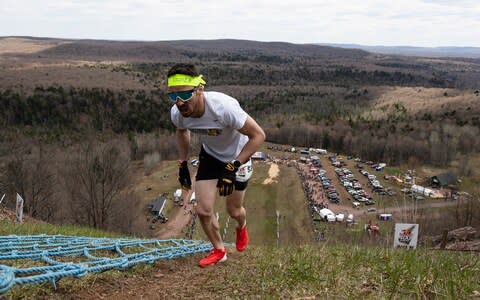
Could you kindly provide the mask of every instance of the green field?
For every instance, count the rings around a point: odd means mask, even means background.
[[[313,240],[312,222],[308,213],[307,206],[302,188],[296,172],[294,168],[280,165],[280,173],[273,183],[267,184],[262,183],[268,176],[268,171],[271,164],[260,162],[254,164],[254,173],[248,187],[245,198],[245,207],[247,211],[247,221],[252,245],[269,245],[277,243],[277,220],[276,211],[278,210],[280,214],[279,223],[279,242],[281,245],[309,243]],[[216,210],[219,214],[219,220],[222,234],[228,217],[225,207],[225,201],[219,197],[216,203]],[[230,218],[229,227],[226,237],[226,242],[234,242],[236,222]],[[205,239],[198,223],[197,238]]]

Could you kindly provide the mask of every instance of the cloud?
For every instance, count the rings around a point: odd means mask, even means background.
[[[479,4],[477,0],[454,0],[456,1],[448,0],[424,0],[420,2],[423,2],[428,4],[432,4],[442,6],[446,6],[447,8],[456,7],[469,8],[473,8],[477,7],[478,9]]]
[[[463,0],[457,1],[408,0],[399,1],[357,0],[334,1],[318,0],[243,0],[226,0],[222,1],[212,0],[195,1],[191,0],[164,1],[150,0],[105,0],[101,1],[85,0],[55,0],[45,1],[21,0],[1,0],[0,5],[0,35],[23,35],[83,38],[154,40],[235,38],[267,41],[285,41],[299,43],[313,43],[318,42],[429,46],[450,45],[465,45],[480,46],[478,38],[480,34],[480,2]]]

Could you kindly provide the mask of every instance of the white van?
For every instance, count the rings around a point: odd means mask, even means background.
[[[302,155],[309,156],[310,154],[309,150],[305,149],[306,150],[301,150],[300,153]]]
[[[315,152],[319,154],[327,154],[327,150],[326,149],[322,149],[319,148],[315,149]]]

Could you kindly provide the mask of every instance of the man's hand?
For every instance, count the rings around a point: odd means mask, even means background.
[[[188,167],[188,165],[187,161],[179,161],[178,163],[179,171],[178,175],[178,179],[183,190],[190,190],[192,185],[192,184]]]
[[[236,172],[238,171],[238,167],[234,166],[234,162],[229,162],[227,163],[226,163],[221,177],[218,179],[217,186],[218,187],[220,196],[227,196],[231,194],[233,192],[234,188],[234,182],[236,178]]]

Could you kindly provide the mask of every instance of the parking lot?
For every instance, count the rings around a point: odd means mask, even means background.
[[[330,154],[317,156],[319,161],[317,166],[303,153],[299,167],[305,175],[305,180],[310,188],[312,189],[311,194],[314,203],[325,204],[335,213],[350,214],[354,214],[356,218],[365,216],[369,219],[375,218],[377,213],[387,213],[391,211],[398,212],[400,207],[413,201],[400,192],[401,186],[396,186],[383,178],[383,172],[375,170],[371,163],[368,164],[352,157],[335,156]]]

